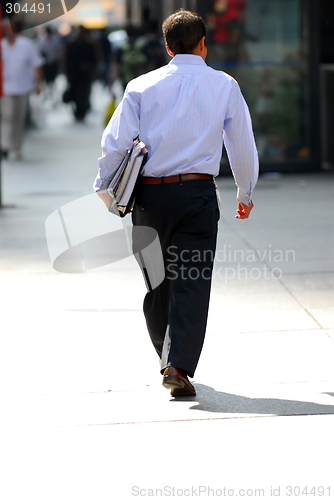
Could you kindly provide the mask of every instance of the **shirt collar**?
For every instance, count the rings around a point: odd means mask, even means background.
[[[199,56],[191,54],[178,54],[174,56],[174,57],[170,62],[169,64],[182,65],[182,64],[201,65],[206,65],[205,61],[203,60],[201,56]]]

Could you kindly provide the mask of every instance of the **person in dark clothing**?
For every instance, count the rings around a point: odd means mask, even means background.
[[[74,114],[77,121],[83,121],[90,106],[90,100],[91,84],[94,78],[97,61],[94,47],[89,38],[88,30],[80,25],[78,35],[74,41],[68,45],[66,57],[66,72],[68,81],[70,86],[71,98],[75,105]]]
[[[101,29],[97,34],[95,44],[98,62],[97,65],[98,78],[102,83],[106,87],[110,85],[110,73],[112,54],[111,46],[109,41],[103,29]]]
[[[117,55],[118,69],[118,75],[122,83],[124,89],[131,80],[141,75],[147,71],[148,58],[144,50],[145,41],[138,36],[138,30],[133,25],[129,24],[126,27],[128,39],[121,45]]]
[[[61,54],[63,47],[61,39],[59,35],[54,31],[52,27],[48,26],[45,29],[45,35],[41,41],[38,45],[38,48],[45,61],[43,68],[43,73],[44,81],[48,84],[52,85],[54,82],[58,73],[58,65]]]
[[[159,34],[158,24],[156,21],[152,21],[147,25],[146,32],[144,39],[144,44],[143,51],[147,58],[147,72],[157,69],[163,66],[169,62],[169,58],[166,52],[165,45],[163,38]]]

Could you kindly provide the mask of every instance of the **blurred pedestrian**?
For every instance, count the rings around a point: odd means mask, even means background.
[[[144,44],[143,51],[147,58],[147,63],[146,72],[151,71],[157,69],[166,64],[170,59],[167,54],[164,41],[162,36],[160,36],[158,26],[158,22],[152,21],[148,23],[145,35],[143,36]]]
[[[83,121],[90,107],[90,95],[92,82],[96,75],[96,70],[97,60],[93,44],[90,39],[88,30],[80,25],[78,34],[74,41],[70,42],[67,48],[66,55],[66,73],[70,88],[70,96],[75,105],[74,114],[77,121]]]
[[[106,35],[105,30],[101,29],[94,32],[94,39],[92,40],[94,45],[97,58],[97,79],[106,87],[110,87],[111,75],[111,64],[112,54],[111,45]]]
[[[54,82],[58,74],[59,67],[59,63],[61,59],[64,48],[61,38],[51,26],[47,26],[45,29],[45,34],[40,41],[38,45],[39,50],[41,54],[44,59],[43,72],[43,78],[46,85],[46,91],[49,96],[53,99],[53,90]]]
[[[126,30],[128,38],[120,47],[118,53],[119,77],[125,90],[128,83],[133,79],[147,72],[147,68],[148,58],[144,51],[145,41],[139,37],[137,28],[130,24],[127,24]]]
[[[1,151],[2,157],[6,158],[11,151],[14,159],[21,160],[21,149],[29,99],[29,95],[34,91],[40,93],[40,85],[42,78],[42,68],[43,60],[39,53],[37,48],[31,40],[18,34],[20,26],[18,22],[12,19],[10,23],[7,19],[4,23],[4,32],[5,38],[1,41],[3,69],[3,89],[4,95],[1,99]]]

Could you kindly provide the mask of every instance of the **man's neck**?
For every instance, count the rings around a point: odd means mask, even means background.
[[[10,45],[14,45],[16,40],[16,36],[8,36],[7,38],[8,42]]]

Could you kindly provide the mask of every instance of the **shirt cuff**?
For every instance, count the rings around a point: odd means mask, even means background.
[[[110,181],[109,182],[98,177],[94,180],[93,188],[95,192],[103,191],[107,190],[109,185]]]
[[[241,188],[239,187],[237,191],[237,197],[239,201],[248,206],[251,206],[251,196],[252,192],[251,191],[247,192]]]

